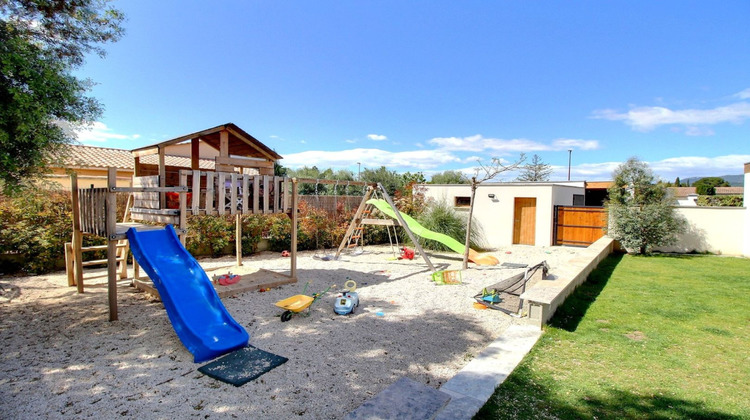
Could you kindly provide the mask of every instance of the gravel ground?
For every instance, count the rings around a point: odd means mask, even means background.
[[[298,259],[298,282],[264,292],[250,292],[223,300],[229,312],[250,334],[250,345],[289,358],[288,362],[239,388],[214,380],[198,372],[191,355],[180,343],[160,302],[120,281],[118,291],[119,321],[108,322],[106,277],[87,280],[86,294],[77,295],[75,287],[68,287],[64,272],[32,277],[0,277],[0,340],[3,349],[0,364],[0,419],[62,418],[110,418],[118,416],[145,418],[286,418],[339,419],[403,375],[437,389],[517,319],[496,311],[474,309],[471,297],[485,287],[524,270],[496,267],[473,267],[463,272],[463,284],[439,286],[430,281],[430,271],[419,256],[414,260],[395,260],[387,247],[367,247],[365,253],[357,256],[343,255],[339,261],[320,261],[313,252],[301,252]],[[353,315],[340,316],[333,313],[334,293],[329,293],[314,303],[308,316],[294,316],[289,322],[281,323],[275,302],[300,293],[309,281],[308,294],[321,291],[335,283],[340,291],[347,279],[356,280],[361,303]],[[502,262],[535,264],[547,260],[552,272],[575,255],[576,248],[514,246],[492,252]],[[288,273],[289,259],[267,252],[245,259],[245,265]],[[441,269],[459,269],[458,255],[432,254],[431,261]],[[206,268],[232,264],[233,257],[199,261]],[[88,270],[87,277],[105,272]]]

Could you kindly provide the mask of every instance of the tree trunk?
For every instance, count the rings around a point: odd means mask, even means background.
[[[465,247],[463,259],[463,269],[468,269],[468,259],[470,247],[470,243],[472,223],[473,214],[475,194],[477,187],[476,177],[473,176],[471,186],[470,207],[468,215],[466,232],[465,243]]]

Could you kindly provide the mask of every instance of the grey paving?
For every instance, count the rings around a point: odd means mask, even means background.
[[[505,380],[535,344],[541,335],[541,331],[538,327],[529,325],[513,325],[452,378],[439,389],[451,395],[451,400],[436,419],[470,419],[486,402],[494,392],[495,388]]]
[[[352,420],[357,419],[378,420],[382,419],[425,420],[434,419],[436,414],[445,407],[450,400],[450,396],[440,391],[405,377],[402,377],[388,387],[347,415],[345,419]]]
[[[535,325],[512,325],[498,338],[438,390],[429,387],[405,377],[403,377],[347,415],[347,420],[362,419],[374,420],[385,419],[416,419],[454,420],[471,419],[493,394],[496,387],[505,380],[535,344],[541,335],[541,330]]]

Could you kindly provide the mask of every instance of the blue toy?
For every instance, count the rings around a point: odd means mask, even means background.
[[[354,308],[359,305],[359,299],[357,291],[356,293],[356,283],[352,280],[347,280],[345,286],[349,291],[340,292],[337,296],[334,305],[334,310],[336,314],[342,315],[346,315],[354,312]]]

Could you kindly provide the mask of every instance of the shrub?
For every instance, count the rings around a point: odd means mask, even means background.
[[[714,206],[721,207],[725,206],[732,207],[743,207],[743,196],[741,195],[712,196],[708,195],[709,196],[699,196],[697,202],[698,206]]]
[[[261,215],[256,215],[244,215],[242,218],[242,255],[248,255],[257,252],[258,246],[264,235],[270,222],[268,218]]]
[[[31,189],[15,197],[0,196],[0,254],[16,256],[15,263],[6,264],[2,269],[9,271],[19,270],[29,273],[42,273],[62,268],[64,260],[64,244],[72,240],[72,206],[69,192],[55,189]],[[83,246],[97,245],[105,243],[104,238],[85,236]]]
[[[460,243],[464,243],[466,235],[466,218],[459,214],[450,206],[445,201],[433,202],[431,201],[424,212],[418,218],[419,223],[427,229],[444,234],[455,239]],[[470,244],[472,248],[480,248],[483,241],[483,235],[476,220],[473,224],[472,234],[470,240]],[[422,244],[424,248],[440,251],[450,251],[450,249],[440,242],[429,240],[423,240]]]
[[[234,216],[217,216],[198,215],[188,218],[188,231],[186,241],[186,248],[194,255],[209,253],[212,256],[216,257],[224,254],[227,246],[231,243],[235,233]]]

